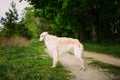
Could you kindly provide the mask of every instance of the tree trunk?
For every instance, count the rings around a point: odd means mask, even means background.
[[[79,32],[80,40],[80,41],[84,41],[84,31],[82,25],[80,28],[80,34]]]
[[[99,42],[98,41],[97,33],[96,28],[97,28],[96,25],[93,24],[92,27],[92,41],[95,43]]]
[[[92,39],[94,43],[97,43],[98,41],[97,30],[97,26],[99,22],[99,18],[98,20],[99,16],[99,13],[96,7],[96,4],[93,4],[93,15],[92,28]]]

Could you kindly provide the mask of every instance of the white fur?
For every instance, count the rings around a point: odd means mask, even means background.
[[[81,66],[83,70],[85,69],[84,64],[84,60],[82,59],[83,49],[83,45],[76,39],[61,37],[57,37],[53,35],[49,35],[47,32],[43,32],[40,36],[40,37],[39,41],[43,41],[44,39],[45,43],[45,44],[47,48],[49,54],[53,59],[53,63],[52,67],[56,67],[56,66],[58,59],[58,54],[61,54],[69,52],[74,53],[75,57],[81,62]]]

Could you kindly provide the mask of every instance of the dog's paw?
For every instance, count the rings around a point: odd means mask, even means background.
[[[84,71],[87,69],[85,68],[81,69]]]
[[[51,68],[55,68],[57,66],[51,66]]]
[[[79,69],[85,71],[87,69],[84,67],[82,67]]]

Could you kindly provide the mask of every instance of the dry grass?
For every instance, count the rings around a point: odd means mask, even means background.
[[[27,46],[29,43],[30,42],[26,39],[22,37],[18,36],[14,36],[8,39],[6,38],[0,38],[0,45],[1,47],[6,46],[14,45]]]

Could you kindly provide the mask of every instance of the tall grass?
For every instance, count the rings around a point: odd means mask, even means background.
[[[25,46],[13,45],[5,46],[0,49],[0,80],[68,80],[69,75],[67,71],[63,69],[63,68],[60,63],[58,63],[57,68],[52,69],[52,68],[49,67],[52,65],[52,60],[49,56],[48,57],[44,51],[45,46],[44,45],[43,43],[39,43],[39,42],[35,40],[30,42],[32,43],[28,45],[30,46]]]
[[[9,38],[0,37],[0,47],[12,45],[14,45],[27,46],[29,43],[30,42],[26,39],[22,37],[18,36],[11,36],[13,37]]]
[[[90,51],[92,51],[101,53],[111,55],[117,57],[119,57],[120,59],[120,45],[118,44],[114,44],[102,43],[98,44],[88,43],[84,43],[85,50]]]

